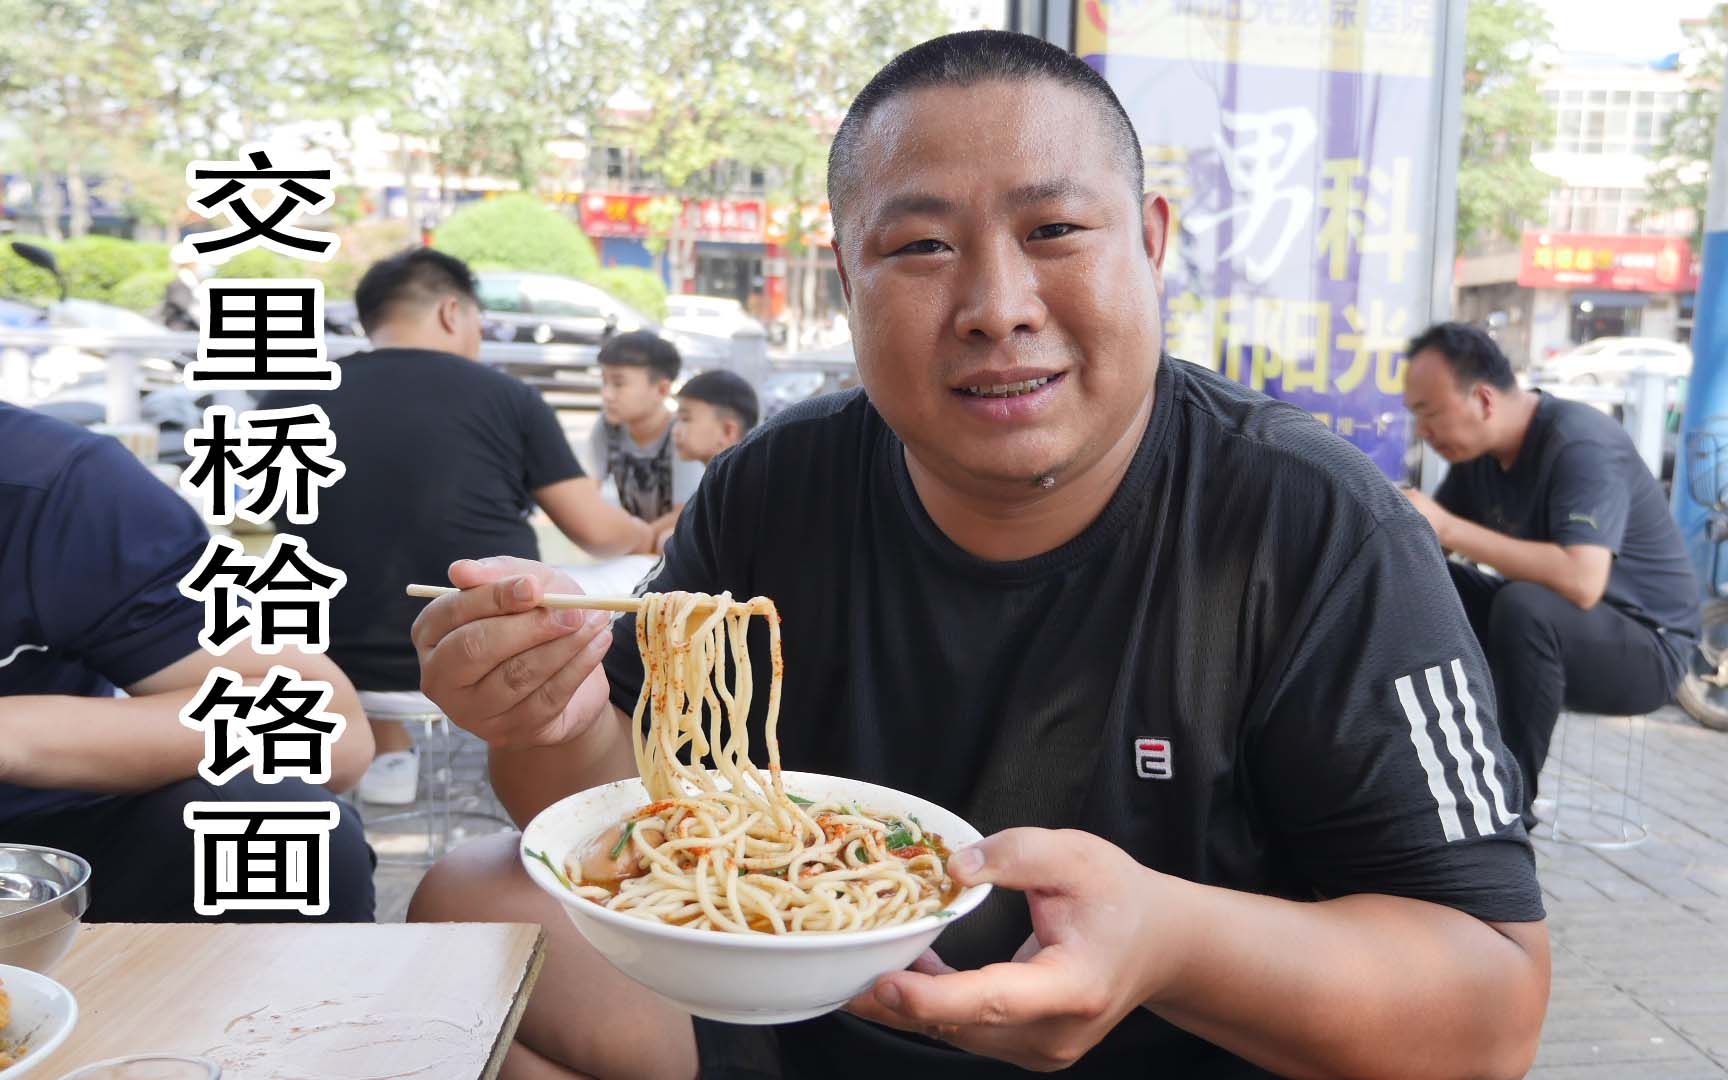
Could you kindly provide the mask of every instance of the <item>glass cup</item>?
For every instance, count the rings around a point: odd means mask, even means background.
[[[165,1054],[139,1054],[92,1063],[64,1076],[60,1080],[219,1080],[222,1070],[216,1062],[199,1057]]]

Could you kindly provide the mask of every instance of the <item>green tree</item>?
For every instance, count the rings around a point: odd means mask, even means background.
[[[111,180],[110,199],[128,203],[144,221],[166,230],[186,215],[184,165],[195,157],[225,157],[289,119],[306,119],[315,96],[325,88],[326,57],[345,34],[347,0],[261,0],[243,5],[211,5],[199,0],[0,0],[0,25],[6,26],[5,60],[0,62],[0,114],[14,121],[21,137],[6,148],[10,164],[35,180],[51,230],[66,210],[71,236],[80,236],[89,228],[91,195],[87,178],[98,172]],[[57,205],[63,177],[69,202]]]
[[[1651,156],[1658,164],[1649,176],[1649,208],[1654,211],[1690,210],[1693,218],[1693,247],[1701,245],[1709,192],[1710,174],[1728,45],[1728,4],[1719,4],[1705,20],[1686,25],[1687,47],[1680,56],[1688,87]]]
[[[834,125],[870,76],[898,52],[946,30],[946,15],[927,0],[842,0],[824,5],[808,0],[645,0],[635,24],[638,39],[655,43],[628,84],[643,101],[618,132],[676,199],[717,195],[729,185],[734,163],[763,168],[772,176],[770,196],[797,206],[818,200],[825,187],[825,160]],[[651,244],[667,243],[676,257],[682,219],[671,213],[652,222]],[[802,230],[792,228],[795,256]],[[675,278],[686,270],[674,262]]]
[[[1531,154],[1553,136],[1555,119],[1541,92],[1538,54],[1551,42],[1552,28],[1535,0],[1472,0],[1468,7],[1463,90],[1463,130],[1458,181],[1457,246],[1462,252],[1481,242],[1516,239],[1525,225],[1544,217],[1544,201],[1558,181],[1532,165]]]

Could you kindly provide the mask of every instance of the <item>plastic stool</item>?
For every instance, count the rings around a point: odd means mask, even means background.
[[[391,721],[421,725],[424,735],[418,743],[424,768],[421,773],[425,806],[366,818],[362,809],[364,802],[356,790],[352,803],[367,827],[398,821],[425,821],[426,847],[424,855],[378,857],[381,865],[429,866],[448,850],[454,820],[469,819],[507,828],[514,825],[507,817],[490,809],[456,807],[458,796],[454,773],[457,740],[449,721],[432,701],[416,691],[385,692],[360,690],[359,696],[368,720]],[[459,796],[464,799],[484,798],[477,792]]]
[[[1563,713],[1553,755],[1553,817],[1549,824],[1549,835],[1552,840],[1602,850],[1623,850],[1638,846],[1650,837],[1641,797],[1646,751],[1647,717],[1640,715],[1624,718],[1628,726],[1622,734],[1600,714]],[[1573,733],[1573,727],[1587,727],[1587,731]]]

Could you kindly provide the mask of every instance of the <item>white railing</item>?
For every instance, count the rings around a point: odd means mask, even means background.
[[[109,424],[137,423],[143,382],[140,361],[146,358],[188,358],[196,354],[200,336],[195,332],[131,333],[82,328],[17,329],[0,326],[0,399],[32,405],[32,353],[51,348],[68,348],[104,357],[106,364],[106,419]],[[558,390],[556,375],[587,374],[595,367],[598,346],[487,341],[483,341],[479,361],[530,376],[537,388]],[[855,369],[851,358],[830,353],[769,357],[760,338],[741,335],[733,340],[728,366],[758,386],[767,375],[782,371],[813,371],[843,376]],[[337,358],[370,348],[366,338],[326,333],[323,339],[327,356]],[[578,392],[597,388],[597,379],[587,380],[571,380],[569,388]]]
[[[1661,477],[1668,440],[1668,419],[1671,405],[1682,410],[1685,403],[1677,397],[1682,380],[1678,377],[1651,371],[1633,371],[1626,374],[1624,385],[1616,386],[1570,383],[1536,383],[1534,387],[1558,397],[1598,405],[1618,406],[1622,411],[1621,422],[1647,466],[1657,478]]]

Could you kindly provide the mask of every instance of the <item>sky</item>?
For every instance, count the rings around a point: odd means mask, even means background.
[[[1634,59],[1654,59],[1679,51],[1684,41],[1679,25],[1680,19],[1706,15],[1717,0],[1638,0],[1634,6],[1625,0],[1540,0],[1555,30],[1555,43],[1564,53],[1598,53]],[[1628,15],[1628,9],[1634,7],[1637,15]]]

